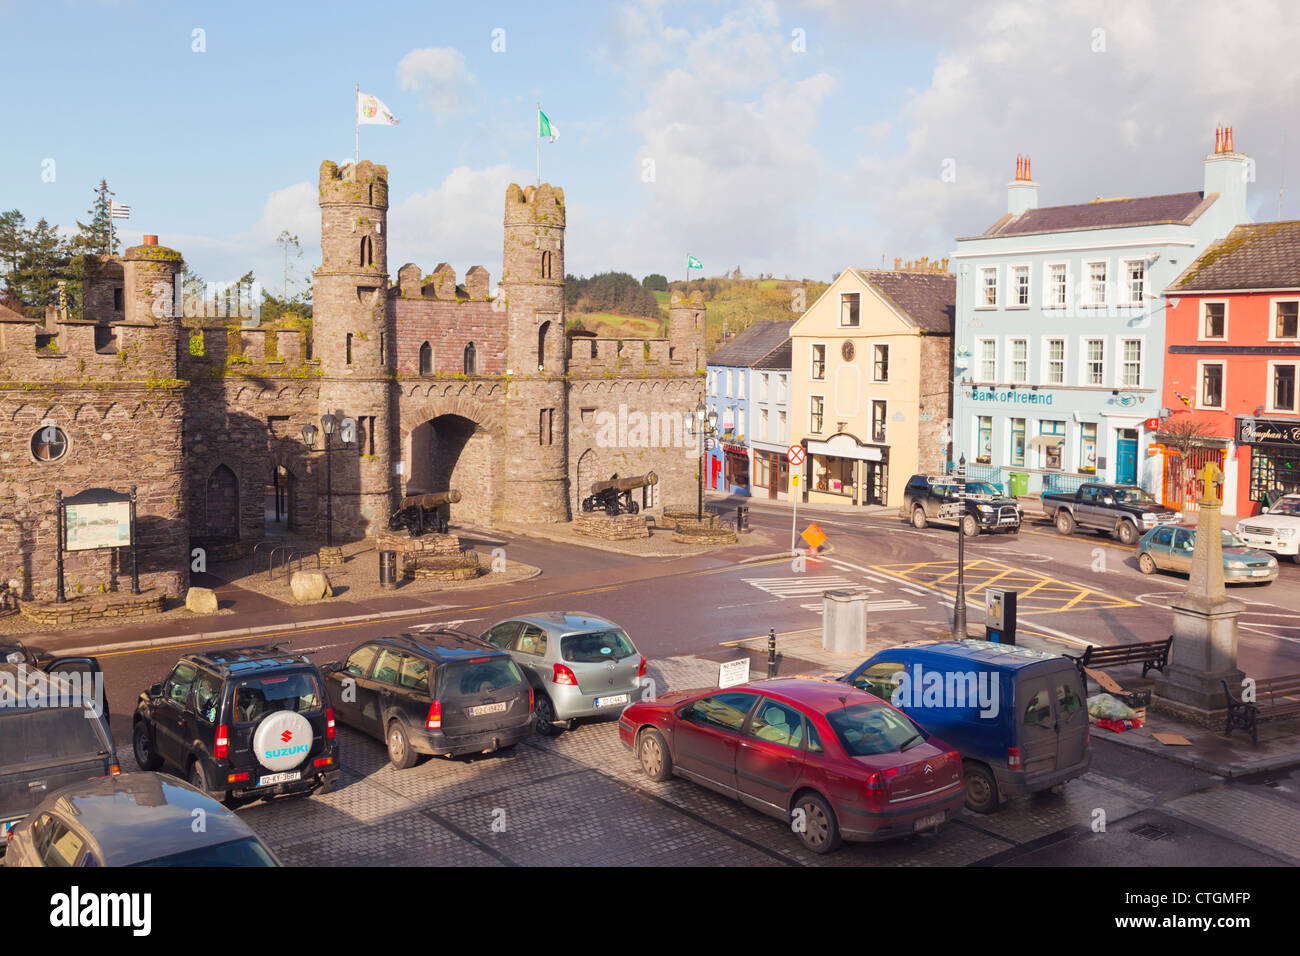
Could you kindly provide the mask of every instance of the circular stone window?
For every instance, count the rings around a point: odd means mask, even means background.
[[[844,360],[850,362],[854,359],[855,353],[855,346],[851,340],[847,340],[842,343],[841,353]]]
[[[36,461],[51,462],[59,460],[66,454],[68,447],[68,438],[61,428],[51,425],[41,427],[31,438],[31,452]]]

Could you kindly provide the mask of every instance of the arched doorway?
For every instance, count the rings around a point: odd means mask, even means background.
[[[437,416],[412,429],[410,437],[410,474],[405,494],[431,493],[455,489],[462,494],[461,501],[452,507],[452,521],[490,524],[494,491],[498,479],[493,470],[491,433],[469,418],[452,413]]]
[[[272,466],[271,481],[265,485],[264,510],[264,531],[266,535],[280,535],[297,529],[298,523],[295,517],[296,500],[295,487],[296,480],[293,472],[283,465]]]
[[[599,478],[597,456],[594,449],[589,448],[580,455],[575,465],[574,482],[575,497],[572,514],[576,515],[581,512],[581,501],[590,493],[589,486]]]
[[[221,463],[210,475],[207,481],[205,491],[205,511],[204,526],[206,535],[212,537],[237,539],[239,535],[239,505],[238,482],[234,472],[227,466]]]

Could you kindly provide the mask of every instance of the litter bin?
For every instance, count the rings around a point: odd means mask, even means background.
[[[748,525],[749,507],[741,505],[737,507],[737,532],[746,532],[750,529]]]
[[[397,550],[379,550],[379,579],[381,588],[388,589],[395,589],[397,585]]]
[[[1018,497],[1028,495],[1028,473],[1016,472],[1010,472],[1008,481],[1009,493],[1012,497]]]

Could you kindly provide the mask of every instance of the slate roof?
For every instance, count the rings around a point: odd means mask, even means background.
[[[772,350],[765,356],[753,364],[752,368],[768,370],[780,370],[789,371],[792,366],[792,341],[788,337],[783,343]]]
[[[956,276],[949,273],[930,273],[861,269],[855,269],[858,275],[893,304],[896,309],[908,316],[924,331],[934,334],[952,335],[955,318],[955,290]]]
[[[31,321],[21,314],[1,304],[0,305],[0,321],[9,321],[18,322]]]
[[[1300,220],[1237,225],[1228,235],[1212,244],[1176,278],[1166,292],[1181,292],[1280,289],[1300,289]]]
[[[981,235],[966,238],[983,238],[1163,224],[1189,224],[1195,221],[1218,195],[1199,192],[1190,192],[1150,197],[1105,199],[1080,204],[1029,209],[1017,216],[1006,214]]]
[[[751,367],[788,339],[794,321],[779,321],[759,320],[709,356],[708,364],[712,366],[739,367]]]

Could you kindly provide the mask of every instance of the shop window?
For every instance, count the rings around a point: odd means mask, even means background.
[[[1063,440],[1065,433],[1065,421],[1041,421],[1040,426],[1040,436],[1045,436],[1051,443],[1044,442],[1043,467],[1049,470],[1061,470],[1063,466],[1062,456]]]
[[[977,453],[976,462],[982,464],[991,464],[992,435],[992,416],[979,416],[977,422]]]
[[[1080,453],[1080,473],[1095,474],[1097,462],[1096,450],[1097,446],[1097,423],[1083,423],[1080,427],[1081,440]]]
[[[1025,465],[1025,444],[1026,420],[1022,418],[1011,419],[1010,436],[1011,440],[1010,459],[1011,464],[1021,466]]]

